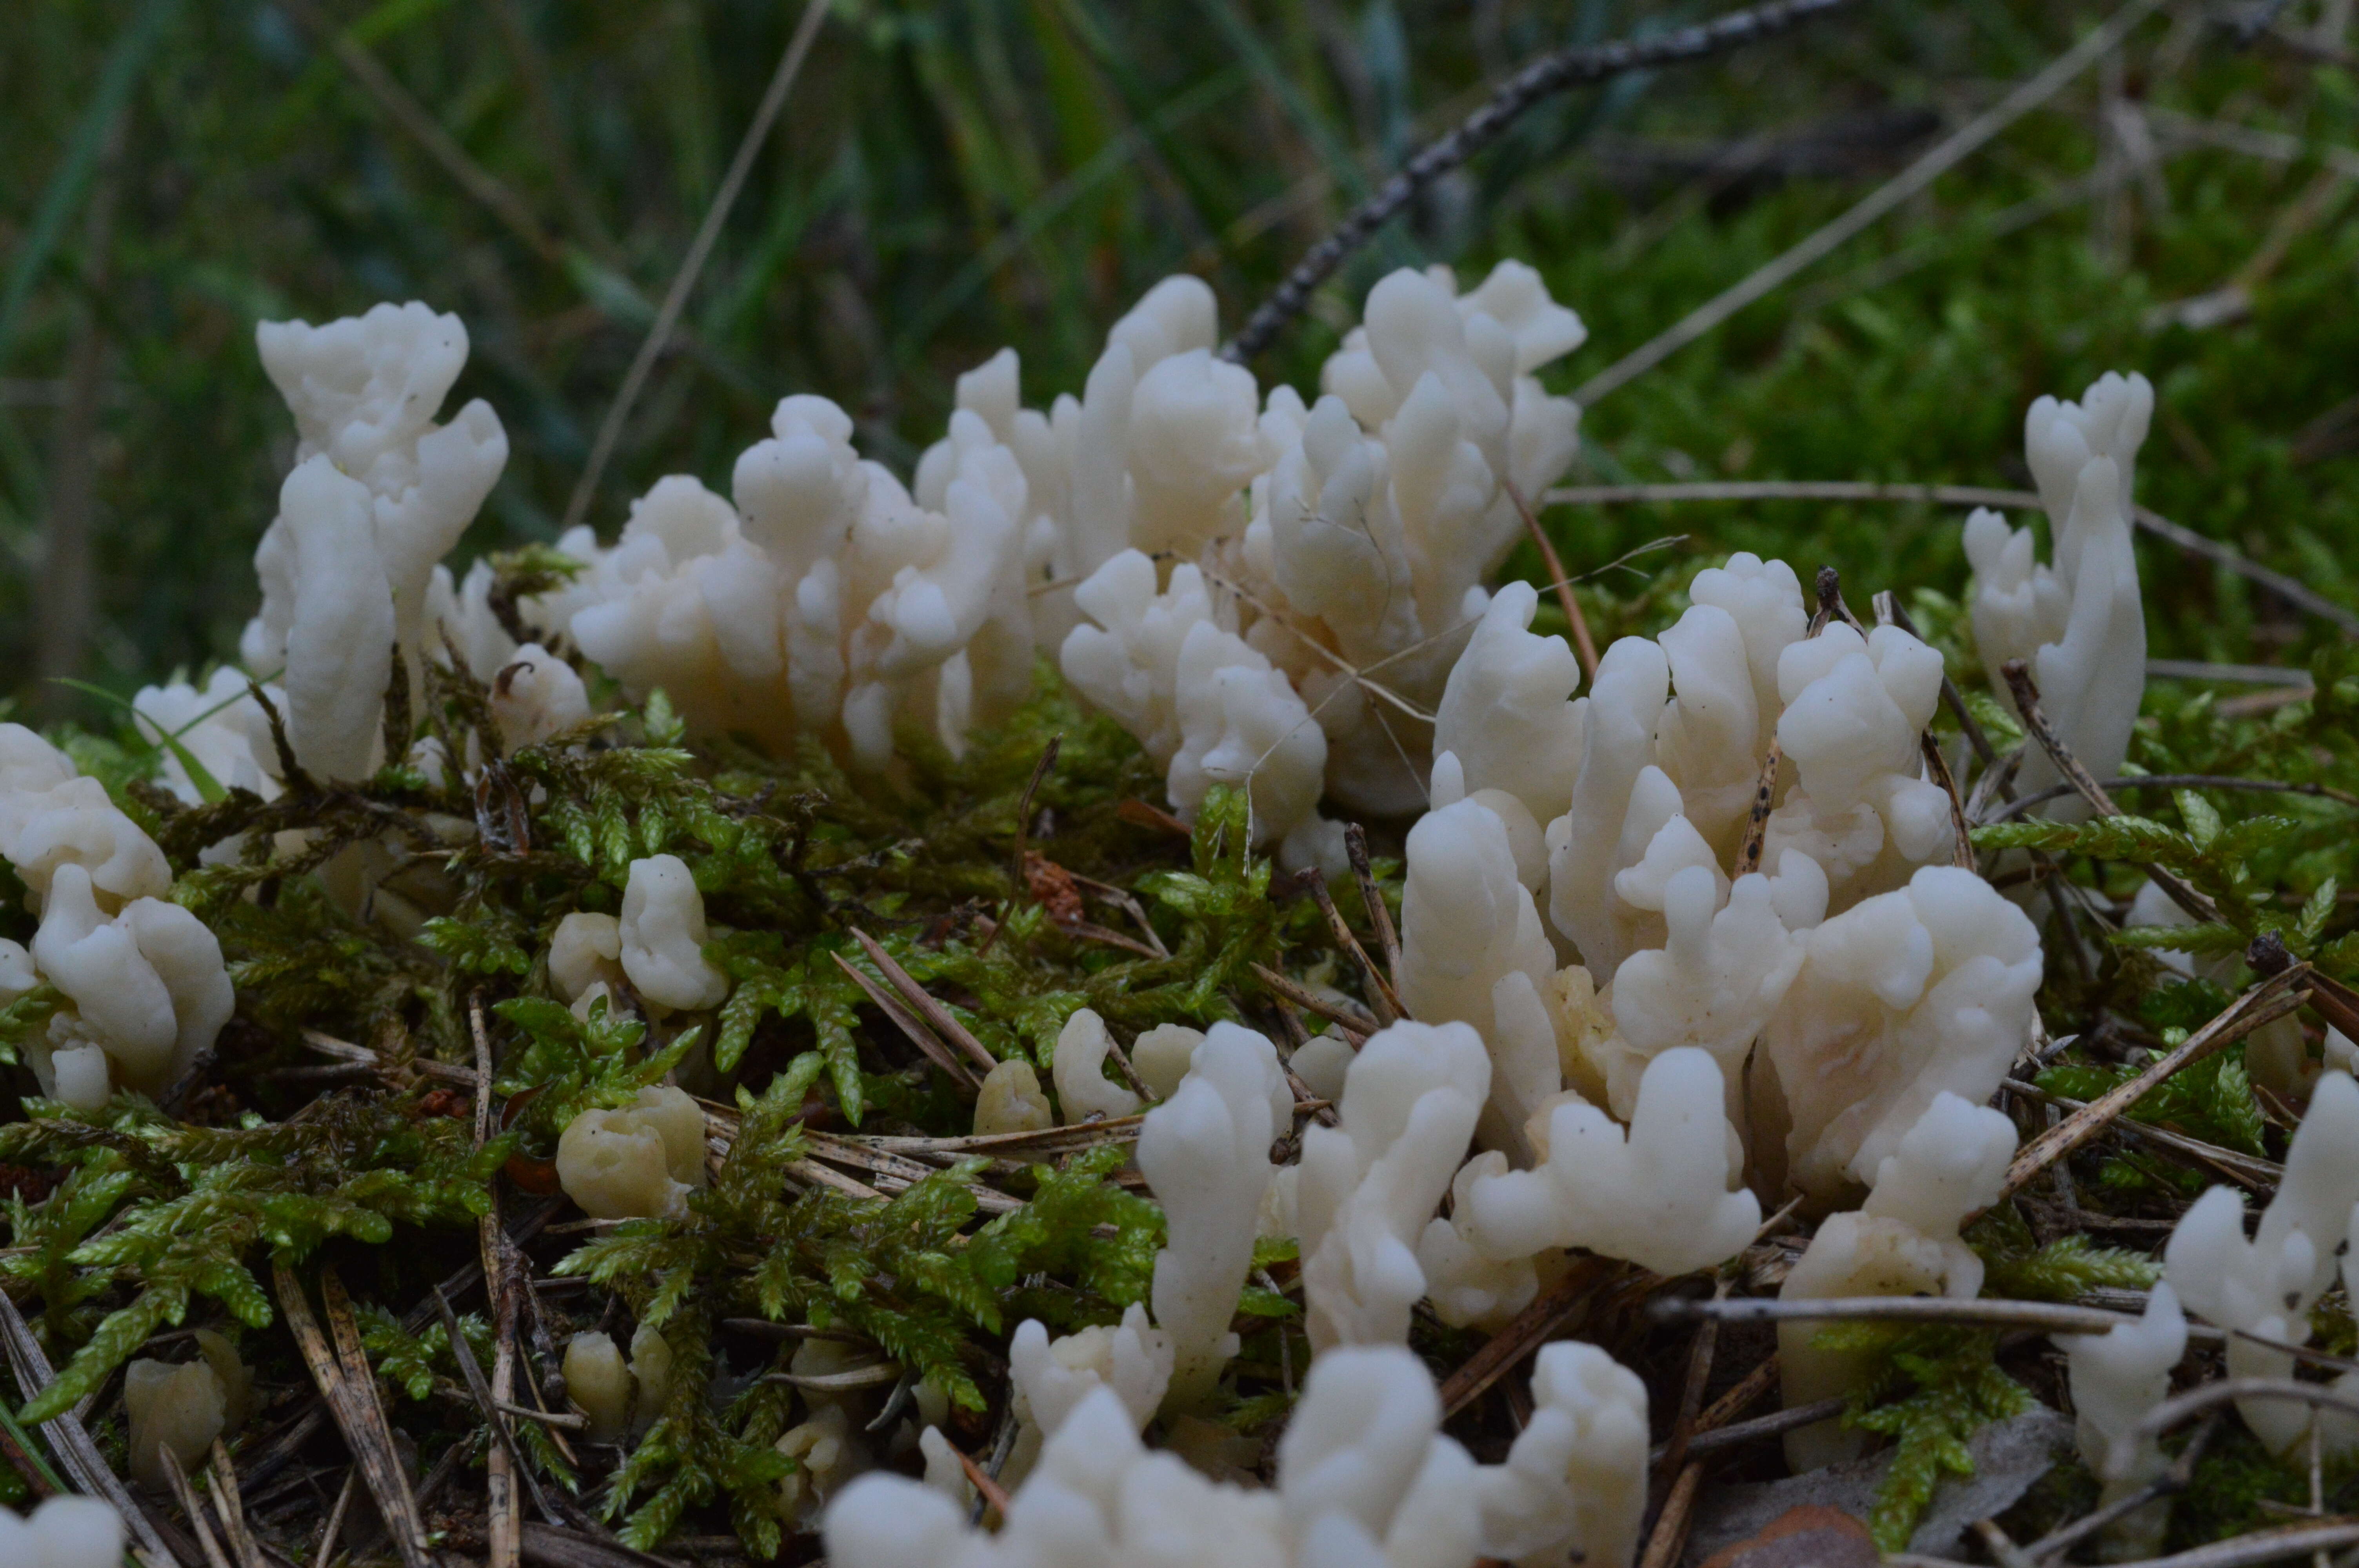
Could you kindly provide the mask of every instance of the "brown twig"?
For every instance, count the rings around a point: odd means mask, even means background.
[[[477,1075],[471,1069],[424,1056],[414,1056],[402,1063],[388,1062],[375,1050],[335,1038],[315,1029],[305,1028],[301,1033],[302,1043],[310,1049],[351,1064],[391,1075],[405,1067],[413,1072],[476,1089],[480,1084]]]
[[[375,1384],[360,1346],[349,1303],[332,1269],[322,1272],[322,1293],[337,1343],[332,1350],[297,1277],[285,1262],[276,1262],[274,1278],[282,1311],[305,1361],[353,1454],[406,1568],[435,1568],[406,1473],[397,1461]]]
[[[503,1414],[518,1419],[527,1420],[557,1431],[580,1431],[588,1429],[589,1422],[586,1416],[571,1412],[554,1412],[542,1409],[498,1400],[495,1406]]]
[[[899,1379],[903,1370],[898,1363],[887,1361],[833,1373],[807,1375],[788,1372],[775,1372],[764,1375],[759,1380],[766,1383],[788,1386],[812,1391],[839,1392],[890,1386]]]
[[[1339,1118],[1330,1102],[1315,1100],[1308,1087],[1292,1066],[1289,1061],[1282,1064],[1282,1071],[1291,1092],[1295,1097],[1299,1115],[1307,1102],[1314,1107],[1310,1113],[1321,1125],[1332,1127],[1339,1124]],[[1310,1038],[1293,1004],[1281,997],[1274,999],[1273,1007],[1288,1039],[1289,1055],[1309,1043]]]
[[[857,1140],[872,1148],[911,1154],[958,1157],[974,1154],[1018,1161],[1050,1159],[1111,1143],[1135,1141],[1144,1123],[1143,1114],[1031,1131],[940,1138],[875,1136]]]
[[[2002,1200],[2018,1191],[2049,1166],[2083,1145],[2169,1077],[2212,1054],[2265,1023],[2289,1013],[2310,1000],[2312,993],[2297,989],[2311,974],[2307,965],[2296,965],[2256,984],[2178,1047],[2148,1065],[2136,1077],[2114,1088],[2043,1133],[2017,1153],[2000,1192]]]
[[[2028,731],[2060,773],[2102,817],[2122,815],[2118,806],[2063,742],[2039,704],[2039,691],[2025,663],[2019,659],[2008,659],[2000,667]],[[2147,875],[2181,908],[2200,923],[2218,923],[2222,917],[2212,900],[2175,874],[2158,865],[2147,864]]]
[[[2036,1560],[2060,1555],[2078,1542],[2159,1498],[2185,1489],[2192,1481],[2195,1467],[2222,1422],[2223,1412],[2214,1411],[2196,1431],[2162,1476],[2142,1487],[2040,1539],[2026,1550]]]
[[[1019,797],[1016,811],[1017,835],[1014,863],[1016,879],[1020,884],[1025,853],[1028,847],[1032,802],[1039,786],[1053,767],[1061,747],[1062,734],[1051,735],[1046,744]]]
[[[1343,1029],[1355,1052],[1381,1026],[1366,1012],[1324,999],[1296,981],[1260,964],[1253,963],[1249,967],[1259,981],[1275,995]]]
[[[169,1492],[189,1521],[194,1539],[209,1568],[233,1568],[190,1486],[179,1459],[168,1444],[158,1444],[158,1453]],[[236,1568],[249,1568],[248,1564],[239,1563]]]
[[[2298,1379],[2246,1377],[2224,1379],[2201,1385],[2156,1405],[2140,1422],[2135,1433],[2141,1437],[2156,1437],[2192,1415],[2202,1413],[2222,1404],[2251,1399],[2271,1399],[2299,1401],[2351,1414],[2359,1414],[2359,1396],[2327,1383],[2304,1382]]]
[[[210,1468],[212,1498],[214,1510],[239,1568],[265,1568],[264,1557],[248,1524],[234,1466],[223,1444],[217,1437],[212,1445]]]
[[[1343,919],[1322,876],[1315,869],[1308,875],[1309,891],[1338,947],[1349,957],[1361,976],[1368,1004],[1380,1027],[1387,1026],[1408,1014],[1388,979],[1374,962]]]
[[[681,1568],[672,1560],[632,1549],[609,1537],[603,1538],[581,1529],[527,1522],[522,1531],[522,1559],[531,1568]]]
[[[2100,1308],[1994,1298],[1957,1300],[1937,1297],[1858,1296],[1809,1299],[1755,1297],[1723,1300],[1665,1298],[1650,1303],[1649,1316],[1667,1322],[1713,1318],[1740,1323],[1834,1320],[1881,1320],[1969,1323],[2075,1334],[2102,1334],[2119,1325],[2137,1323],[2137,1317]]]
[[[1836,1396],[1740,1422],[1705,1429],[1701,1422],[1688,1446],[1691,1454],[1715,1451],[1784,1433],[1842,1414],[1850,1402],[1846,1396]],[[1654,1452],[1658,1458],[1666,1450],[1658,1449]]]
[[[997,1060],[942,1004],[911,977],[875,939],[855,927],[852,933],[872,962],[915,1011],[947,1042],[963,1052],[987,1073],[998,1065]]]
[[[292,1461],[332,1415],[323,1395],[310,1396],[301,1411],[288,1420],[243,1469],[241,1486],[257,1489]],[[561,1195],[545,1200],[521,1215],[509,1237],[511,1246],[541,1233],[557,1209],[567,1202]],[[468,1263],[440,1282],[440,1290],[456,1298],[483,1280],[480,1261]],[[413,1336],[424,1332],[436,1318],[429,1301],[414,1308],[403,1318],[403,1329]]]
[[[482,1389],[483,1376],[446,1301],[438,1293],[434,1303],[442,1316],[454,1357],[497,1441],[486,1456],[487,1568],[518,1568],[522,1557],[516,1486],[520,1474],[544,1517],[551,1517],[533,1475],[516,1449],[515,1436],[497,1407],[514,1397],[516,1298],[506,1259],[495,1182],[490,1206],[479,1220],[479,1254],[495,1329],[495,1365],[489,1390]],[[470,1017],[479,1088],[474,1104],[474,1142],[480,1152],[492,1134],[493,1056],[480,992],[470,996]]]
[[[1696,1430],[1698,1435],[1728,1429],[1745,1410],[1777,1386],[1780,1364],[1774,1349],[1766,1358],[1703,1411],[1697,1420]]]
[[[1263,351],[1340,265],[1412,200],[1418,189],[1458,167],[1497,138],[1531,105],[1565,90],[1631,71],[1698,59],[1781,33],[1840,5],[1842,0],[1781,0],[1655,37],[1560,50],[1527,65],[1503,82],[1484,105],[1451,131],[1412,154],[1394,175],[1308,253],[1220,353],[1232,362],[1246,362]]]
[[[1288,1053],[1298,1052],[1310,1043],[1311,1037],[1302,1022],[1299,1012],[1291,1001],[1283,997],[1273,998],[1272,1008],[1280,1020],[1281,1026],[1288,1038]]]
[[[1011,879],[1017,890],[1025,887],[1031,814],[1031,803],[1038,786],[1052,767],[1061,747],[1062,733],[1052,736],[1044,748],[1020,795],[1016,810],[1016,839]],[[979,955],[988,952],[1006,923],[1006,915],[1013,906],[1013,895],[1001,904],[1001,918],[994,923],[977,950]]]
[[[2032,1561],[1995,1519],[1984,1518],[1974,1522],[1972,1527],[1999,1568],[2033,1568]]]
[[[1720,1320],[1709,1316],[1701,1323],[1691,1346],[1680,1400],[1662,1456],[1656,1466],[1657,1475],[1679,1476],[1684,1467],[1715,1356]],[[1734,1280],[1724,1274],[1716,1283],[1714,1300],[1725,1299]]]
[[[348,1509],[360,1483],[360,1468],[355,1465],[348,1467],[345,1478],[325,1524],[319,1542],[311,1557],[311,1568],[326,1568],[332,1563]]]
[[[1669,1568],[1678,1560],[1691,1524],[1694,1505],[1700,1489],[1704,1467],[1700,1462],[1690,1462],[1679,1472],[1640,1560],[1640,1568]]]
[[[1584,383],[1573,395],[1585,406],[1646,372],[1777,288],[1919,194],[2016,121],[2052,97],[2091,64],[2114,49],[2162,0],[2130,1],[2048,65],[1838,216]]]
[[[1099,901],[1123,910],[1139,927],[1152,957],[1169,958],[1171,955],[1159,935],[1156,931],[1145,909],[1134,894],[1119,887],[1097,881],[1069,870],[1074,883]]]
[[[2251,1568],[2255,1565],[2311,1555],[2315,1552],[2359,1544],[2359,1522],[2296,1525],[2280,1530],[2257,1531],[2174,1554],[2118,1564],[2115,1568]],[[1903,1552],[1884,1555],[1885,1568],[1956,1568],[1951,1560]]]
[[[2012,784],[2031,744],[2027,741],[2019,743],[1994,762],[1987,763],[1977,778],[1965,805],[1970,822],[1981,823],[1989,819],[1990,802],[1995,797],[2011,805],[2017,797]]]
[[[1152,1089],[1137,1073],[1128,1050],[1108,1034],[1108,1054],[1125,1084],[1142,1103],[1152,1103],[1157,1098]]]
[[[508,1459],[512,1478],[521,1478],[541,1517],[557,1523],[560,1517],[551,1509],[508,1423],[499,1416],[500,1397],[486,1379],[446,1298],[438,1290],[432,1301],[444,1325],[453,1357],[467,1390],[494,1438],[493,1452]],[[520,1531],[520,1520],[516,1520],[513,1497],[507,1508],[516,1530]],[[520,1535],[514,1535],[520,1553]]]
[[[2359,1036],[2359,991],[2323,973],[2314,970],[2306,971],[2302,982],[2308,989],[2307,1001],[2320,1016],[2347,1035]],[[2295,961],[2277,931],[2266,932],[2248,946],[2245,955],[2246,964],[2262,977],[2274,978],[2294,967]]]
[[[867,976],[838,951],[830,953],[835,963],[912,1043],[959,1087],[969,1096],[979,1092],[979,1084],[968,1067],[929,1027],[889,990]]]
[[[1190,826],[1168,811],[1143,799],[1132,796],[1118,803],[1115,814],[1119,819],[1131,825],[1185,840],[1193,838]]]
[[[1953,829],[1952,865],[1971,871],[1976,869],[1977,862],[1963,804],[1951,768],[1930,731],[1920,732],[1920,747],[1928,771],[1947,795]]]
[[[1075,938],[1115,948],[1151,959],[1169,958],[1170,955],[1157,939],[1153,946],[1098,924],[1083,921],[1070,926],[1067,934]],[[995,925],[991,932],[986,934],[986,946],[998,928]]]
[[[1519,512],[1528,534],[1541,556],[1551,584],[1566,618],[1585,685],[1594,683],[1600,657],[1576,598],[1567,570],[1536,512],[1512,481],[1503,481],[1503,487]]]
[[[1445,1419],[1465,1408],[1540,1344],[1585,1303],[1613,1265],[1602,1259],[1587,1258],[1575,1260],[1555,1285],[1537,1298],[1446,1379],[1440,1389]]]
[[[1007,1513],[1011,1500],[1007,1493],[995,1479],[962,1449],[952,1445],[951,1450],[956,1456],[969,1482],[985,1504],[998,1511],[1004,1519]]]
[[[540,1302],[541,1284],[534,1280],[527,1262],[502,1231],[501,1240],[516,1290],[538,1375],[533,1391],[541,1414],[551,1416],[569,1408],[561,1362],[549,1327],[548,1318]],[[553,1442],[569,1465],[579,1464],[560,1424],[553,1435]]]
[[[857,1141],[811,1130],[804,1134],[812,1156],[867,1172],[878,1178],[875,1184],[883,1191],[897,1192],[940,1173],[939,1170],[908,1156],[871,1147]],[[971,1188],[982,1207],[988,1211],[1007,1212],[1023,1206],[1020,1202],[985,1186]]]
[[[2237,1184],[2257,1189],[2272,1188],[2283,1176],[2283,1165],[2188,1137],[2167,1127],[2151,1125],[2122,1117],[2115,1123],[2116,1130],[2202,1162]],[[2085,1110],[2087,1102],[2051,1094],[2010,1077],[2000,1086],[2009,1093],[2064,1112]]]
[[[1867,630],[1851,611],[1842,596],[1840,574],[1832,566],[1822,566],[1817,573],[1814,584],[1817,604],[1809,629],[1809,635],[1816,635],[1829,623],[1839,621],[1864,638]]]
[[[1401,954],[1399,938],[1383,893],[1374,876],[1364,828],[1356,822],[1346,826],[1347,855],[1372,927],[1384,957],[1387,978],[1397,983]]]
[[[808,1160],[798,1160],[784,1165],[786,1174],[809,1185],[826,1187],[862,1200],[878,1199],[886,1195],[876,1189],[815,1162]]]

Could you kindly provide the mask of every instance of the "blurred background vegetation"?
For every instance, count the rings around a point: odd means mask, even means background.
[[[100,715],[56,676],[123,688],[228,655],[256,596],[249,560],[292,449],[291,425],[254,357],[254,322],[416,297],[466,319],[474,354],[455,398],[489,397],[509,428],[515,457],[462,555],[552,537],[597,429],[801,12],[781,0],[38,0],[11,8],[0,93],[0,687],[24,713]],[[1032,405],[1079,386],[1108,323],[1159,276],[1184,268],[1212,281],[1231,329],[1350,204],[1537,52],[1699,20],[1719,7],[1601,0],[838,0],[595,494],[589,518],[611,538],[631,497],[670,470],[720,484],[783,394],[822,392],[855,413],[867,451],[901,470],[940,430],[955,374],[1012,342]],[[1885,222],[1594,408],[1576,482],[1776,477],[2020,484],[2023,407],[2112,368],[2145,370],[2160,393],[2140,499],[2347,602],[2359,602],[2359,92],[2345,0],[2222,9],[2191,0],[2158,8],[2114,54]],[[1625,78],[1548,103],[1356,256],[1256,370],[1307,385],[1370,281],[1396,265],[1527,258],[1592,325],[1591,343],[1553,373],[1573,386],[1833,216],[2048,61],[2107,12],[2058,0],[1867,0],[1796,34],[1706,65]],[[1556,511],[1549,521],[1576,573],[1664,535],[1686,537],[1587,589],[1609,633],[1656,613],[1700,558],[1745,547],[1843,566],[1855,604],[1875,588],[1962,588],[1955,509],[1783,503]],[[2295,664],[2322,632],[2244,582],[2146,540],[2144,567],[2157,655]]]

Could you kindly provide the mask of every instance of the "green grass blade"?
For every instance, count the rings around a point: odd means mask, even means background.
[[[178,760],[203,803],[212,804],[227,798],[227,791],[180,741],[179,735],[239,699],[234,697],[192,718],[180,730],[162,734],[158,743]],[[54,677],[54,682],[123,708],[134,716],[135,732],[141,718],[132,701],[101,686],[70,677]]]
[[[25,305],[55,251],[66,225],[87,191],[106,139],[162,32],[179,8],[179,0],[147,0],[127,27],[118,36],[102,68],[97,84],[78,124],[64,159],[51,178],[9,273],[5,294],[0,294],[0,365],[5,364]]]

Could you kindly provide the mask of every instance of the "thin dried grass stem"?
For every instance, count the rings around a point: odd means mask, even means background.
[[[1756,300],[1761,299],[1911,199],[2024,115],[2049,101],[2100,58],[2117,48],[2134,27],[2160,5],[2162,0],[2132,0],[2042,70],[1832,222],[1718,295],[1582,385],[1573,395],[1585,407],[1652,368]]]
[[[2302,795],[2359,807],[2359,795],[2323,784],[2304,781],[2287,781],[2231,775],[2179,773],[2138,775],[2099,781],[2100,785],[2109,795],[2117,791],[2148,788],[2178,788],[2216,789]],[[2007,820],[2046,802],[2076,793],[2075,785],[2063,784],[2011,800],[1980,819],[1986,824]]]
[[[1584,683],[1594,684],[1600,656],[1572,589],[1565,567],[1536,512],[1513,481],[1503,481],[1503,487],[1519,512],[1528,535],[1541,556],[1552,587],[1566,618]]]
[[[2036,493],[1999,488],[1922,483],[1824,481],[1756,481],[1560,487],[1545,492],[1540,504],[1612,504],[1767,500],[1815,500],[1917,503],[2040,511],[2044,506]],[[2133,507],[2133,523],[2182,550],[2214,562],[2261,585],[2302,611],[2334,623],[2349,635],[2359,636],[2359,613],[2325,597],[2298,579],[2254,561],[2232,548],[2141,505]]]
[[[669,338],[752,168],[755,158],[775,124],[829,9],[826,0],[806,0],[803,14],[690,247],[659,307],[655,320],[628,369],[622,386],[599,427],[588,461],[568,502],[561,532],[582,522],[629,414]]]

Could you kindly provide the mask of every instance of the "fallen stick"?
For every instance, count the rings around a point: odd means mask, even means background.
[[[1842,4],[1842,0],[1782,0],[1653,37],[1569,49],[1546,55],[1508,77],[1484,104],[1456,128],[1412,154],[1391,178],[1311,249],[1219,353],[1225,360],[1243,364],[1261,352],[1345,259],[1408,204],[1419,189],[1458,167],[1497,138],[1531,105],[1564,90],[1633,71],[1698,59],[1784,32]]]
[[[2112,817],[2125,814],[2061,739],[2041,706],[2039,691],[2024,660],[2011,657],[2000,668],[2028,732],[2047,754],[2060,774],[2078,792],[2100,817]],[[2151,880],[2198,923],[2215,924],[2223,918],[2215,903],[2174,872],[2150,862],[2144,867]]]
[[[1581,1307],[1602,1280],[1609,1266],[1604,1260],[1592,1258],[1577,1261],[1560,1281],[1499,1331],[1441,1384],[1440,1395],[1445,1419],[1469,1405]]]
[[[332,1349],[296,1276],[286,1263],[274,1263],[274,1280],[285,1319],[340,1431],[343,1436],[406,1568],[436,1568],[406,1473],[398,1464],[352,1317],[349,1303],[331,1271],[323,1275],[323,1289],[338,1343]],[[354,1360],[365,1388],[355,1388]]]
[[[2311,998],[2310,990],[2299,989],[2310,975],[2308,965],[2293,965],[2251,987],[2201,1029],[2129,1080],[2065,1118],[2019,1151],[2008,1169],[1999,1199],[2013,1195],[2050,1165],[2081,1147],[2171,1076],[2213,1054],[2262,1025],[2292,1012]]]
[[[861,971],[840,952],[830,953],[834,962],[912,1043],[961,1089],[969,1095],[979,1092],[979,1084],[969,1068],[931,1029],[894,993]]]
[[[875,938],[855,927],[853,934],[864,951],[895,989],[941,1038],[971,1057],[986,1074],[998,1065],[998,1060],[948,1011],[947,1007],[910,976]]]

